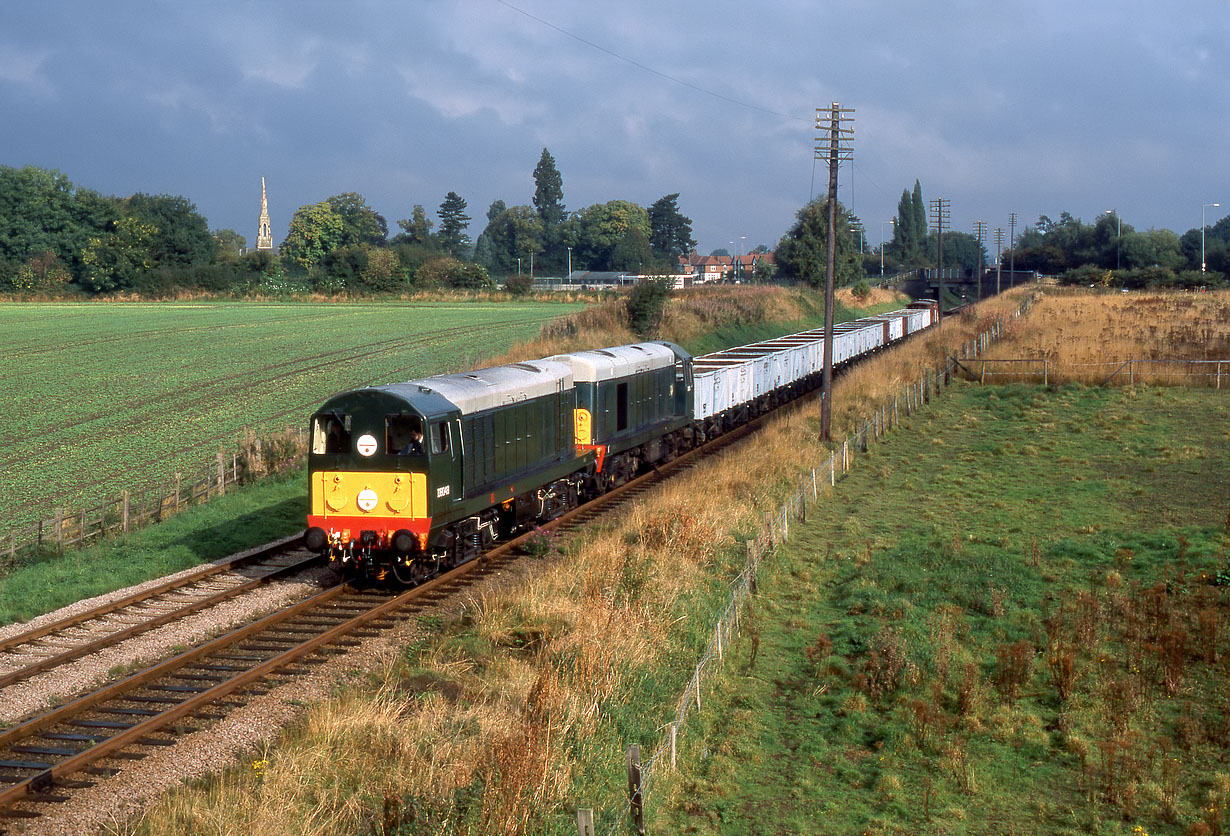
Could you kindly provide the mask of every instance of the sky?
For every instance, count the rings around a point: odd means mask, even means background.
[[[420,203],[432,219],[449,190],[467,199],[472,238],[482,231],[490,203],[531,204],[534,168],[544,147],[558,164],[568,211],[620,198],[645,206],[676,191],[702,253],[775,245],[802,206],[827,190],[827,162],[815,162],[817,108],[852,107],[854,160],[841,168],[839,199],[864,221],[870,246],[889,236],[900,194],[919,180],[925,200],[949,199],[952,229],[969,232],[979,219],[1008,232],[1010,212],[1021,227],[1066,211],[1090,223],[1110,208],[1136,229],[1169,228],[1181,234],[1230,212],[1230,4],[1225,0],[1085,0],[968,0],[919,3],[914,0],[629,0],[602,4],[559,0],[407,0],[392,2],[48,0],[37,4],[0,1],[0,165],[56,168],[78,185],[120,197],[138,192],[187,196],[215,229],[234,228],[255,246],[262,176],[266,179],[275,244],[281,240],[297,207],[356,191],[395,228]]]

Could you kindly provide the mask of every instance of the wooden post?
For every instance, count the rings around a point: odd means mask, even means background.
[[[225,455],[224,451],[220,449],[217,456],[218,472],[217,483],[218,495],[221,496],[225,494]]]
[[[1218,359],[1217,363],[1216,384],[1216,389],[1220,389],[1221,378],[1222,376],[1222,361]]]
[[[722,631],[722,623],[719,619],[715,635],[716,639],[716,645],[719,661],[719,662],[723,662]]]
[[[830,450],[830,476],[831,486],[835,488],[835,451]]]
[[[1129,366],[1129,379],[1130,385],[1134,385],[1134,364],[1132,358],[1129,358],[1128,364]]]
[[[640,753],[640,745],[634,744],[629,746],[627,758],[628,776],[628,785],[630,804],[630,813],[633,826],[640,836],[645,834],[643,812],[642,783]]]
[[[130,494],[128,490],[122,492],[122,529],[124,533],[128,533],[130,526]]]
[[[592,809],[582,808],[577,809],[578,836],[595,836],[595,829]]]
[[[1048,362],[1044,357],[1043,361],[1044,371],[1044,386],[1049,385],[1049,375]]]
[[[817,482],[816,469],[812,467],[812,477],[813,497],[813,501],[818,500],[818,489]]]
[[[55,537],[57,545],[62,547],[63,543],[63,534],[64,512],[63,508],[57,506],[55,522],[56,529],[56,533]]]
[[[670,747],[670,756],[672,773],[677,770],[677,739],[678,723],[672,722],[669,727]]]

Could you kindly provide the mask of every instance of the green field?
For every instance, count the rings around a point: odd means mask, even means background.
[[[982,387],[957,386],[869,454],[761,569],[761,595],[681,754],[682,774],[659,786],[650,832],[717,834],[1167,834],[1227,832],[1230,822],[1230,399],[1226,393],[1194,390]]]
[[[179,471],[195,471],[221,446],[229,447],[245,427],[270,430],[304,426],[312,408],[334,393],[363,385],[387,383],[461,369],[536,335],[545,320],[581,309],[578,304],[500,303],[265,304],[204,302],[184,304],[0,304],[0,385],[4,385],[6,426],[0,432],[0,518],[16,526],[46,516],[58,505],[73,506],[115,498],[123,489],[138,489]]]

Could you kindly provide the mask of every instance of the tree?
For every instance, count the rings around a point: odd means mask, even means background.
[[[465,231],[471,219],[465,212],[468,203],[456,193],[450,190],[440,206],[438,213],[440,219],[439,242],[445,251],[455,257],[461,256],[471,242]]]
[[[505,274],[517,272],[518,259],[524,259],[524,270],[528,271],[530,255],[543,252],[542,238],[543,234],[542,222],[533,208],[525,205],[510,207],[490,222],[483,235],[489,237],[491,258],[496,273]]]
[[[246,253],[247,246],[246,237],[232,229],[227,228],[213,231],[218,260],[229,262],[234,262]]]
[[[118,201],[87,189],[79,189],[61,172],[30,166],[18,169],[0,165],[0,261],[18,266],[29,259],[51,251],[67,264],[74,275],[81,276],[83,269],[81,258],[91,239],[106,237],[112,222],[120,216]]]
[[[403,235],[398,237],[406,243],[424,246],[434,245],[431,229],[433,222],[427,218],[423,205],[415,204],[412,210],[412,219],[402,219],[397,221],[398,226],[403,230]]]
[[[371,208],[361,194],[350,192],[333,196],[327,199],[326,203],[342,221],[343,227],[341,246],[355,246],[363,244],[381,245],[385,243],[388,235],[388,227],[386,219]]]
[[[579,217],[578,242],[580,261],[592,270],[613,270],[612,255],[615,248],[626,236],[630,228],[636,227],[647,242],[650,232],[648,215],[645,209],[628,201],[615,200],[602,204],[595,204],[582,211]]]
[[[545,261],[553,267],[557,267],[561,261],[565,246],[562,241],[562,226],[567,216],[563,202],[562,177],[551,154],[544,147],[540,159],[533,172],[535,187],[533,205],[542,225],[542,242]]]
[[[11,282],[14,288],[20,290],[42,291],[59,289],[71,281],[71,275],[54,253],[47,251],[41,255],[33,257],[18,269]]]
[[[973,234],[955,231],[946,231],[944,235],[943,253],[944,259],[943,268],[968,270],[971,276],[975,275],[980,263],[979,258],[980,252],[983,260],[980,264],[986,264],[986,252]],[[927,262],[933,264],[938,264],[938,235],[931,234],[926,237],[925,248]]]
[[[654,272],[655,255],[643,230],[633,224],[625,231],[624,235],[611,250],[609,265],[611,269],[642,273],[648,268],[650,272]]]
[[[288,266],[294,266],[304,270],[309,270],[342,245],[346,235],[346,223],[327,201],[315,204],[302,206],[297,210],[291,221],[287,236],[280,246],[281,256]]]
[[[776,259],[779,270],[787,277],[805,281],[816,287],[823,286],[826,280],[828,219],[827,198],[820,198],[804,206],[797,214],[795,223],[782,238],[776,249]],[[849,214],[839,202],[837,210],[835,285],[851,284],[862,276],[859,254],[849,227]]]
[[[763,257],[756,260],[753,272],[753,282],[762,284],[773,281],[778,276],[778,269],[774,259]]]
[[[121,207],[123,212],[155,230],[150,245],[152,265],[156,267],[185,267],[213,262],[217,254],[217,243],[209,229],[207,220],[197,212],[195,205],[182,196],[137,193],[123,201]]]
[[[914,240],[920,244],[927,236],[929,227],[926,204],[924,202],[920,182],[916,179],[913,189],[911,200],[913,213]]]
[[[139,275],[152,266],[151,248],[157,229],[132,217],[121,217],[112,222],[107,235],[90,239],[82,255],[84,272],[83,283],[97,293],[129,288],[135,283]]]
[[[533,199],[533,204],[545,230],[550,230],[562,223],[567,214],[563,202],[562,177],[556,166],[555,160],[546,148],[543,149],[540,159],[534,170],[535,193]]]
[[[679,257],[688,255],[696,246],[696,242],[692,237],[691,219],[682,215],[677,206],[678,192],[660,198],[652,204],[648,210],[648,217],[650,228],[649,242],[656,257],[673,267]]]

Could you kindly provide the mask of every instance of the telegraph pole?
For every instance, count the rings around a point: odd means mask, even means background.
[[[978,300],[981,301],[982,297],[982,284],[984,272],[983,265],[984,250],[983,246],[987,231],[987,222],[979,220],[974,222],[973,227],[975,236],[978,243],[978,266],[976,271],[977,275],[978,291]]]
[[[821,108],[816,110],[816,130],[824,130],[827,121],[828,136],[816,136],[815,156],[819,160],[825,153],[829,163],[829,185],[827,203],[827,230],[826,245],[827,253],[825,299],[824,363],[822,380],[821,437],[823,441],[831,441],[831,407],[835,292],[834,288],[837,244],[836,235],[838,172],[840,161],[852,159],[853,127],[842,127],[852,122],[853,118],[844,114],[854,113],[853,108],[842,109],[839,103],[833,102],[826,119]],[[820,143],[827,139],[827,151]]]
[[[996,259],[997,267],[997,295],[1001,292],[1000,289],[1002,262],[1002,258],[1001,253],[1003,241],[1004,228],[995,228],[995,234],[997,249],[997,255]]]
[[[937,268],[938,288],[937,292],[938,310],[938,320],[942,323],[944,312],[944,296],[945,286],[943,268],[943,234],[946,223],[950,220],[950,199],[940,197],[930,201],[930,206],[937,234],[938,249]]]
[[[1014,231],[1017,218],[1017,214],[1013,211],[1010,216],[1009,252],[1010,258],[1010,280],[1015,283],[1015,269],[1014,265],[1015,247],[1015,238]]]

